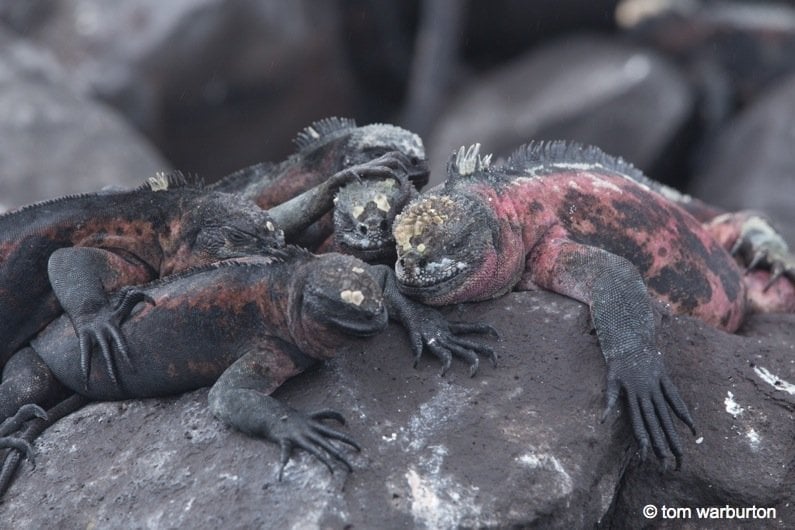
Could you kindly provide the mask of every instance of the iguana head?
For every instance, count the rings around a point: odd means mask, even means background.
[[[273,248],[283,248],[285,244],[283,232],[273,221],[267,211],[257,207],[254,203],[231,194],[216,192],[207,192],[192,202],[180,220],[178,228],[179,233],[180,255],[186,253],[201,258],[206,262],[252,255],[268,255]]]
[[[343,253],[353,255],[370,263],[384,263],[393,262],[395,258],[394,241],[392,233],[392,226],[397,215],[417,192],[402,172],[399,179],[369,180],[349,184],[339,190],[334,202],[334,236],[336,249]]]
[[[408,179],[416,189],[420,189],[428,182],[429,172],[423,143],[419,136],[405,129],[393,125],[377,123],[364,126],[357,126],[354,120],[333,117],[316,121],[299,132],[294,141],[298,149],[294,156],[310,166],[321,168],[330,175],[341,170],[373,160],[389,152],[398,151],[406,155],[410,163],[406,169]]]
[[[396,151],[405,154],[410,161],[410,166],[406,168],[409,179],[418,190],[428,182],[429,174],[423,143],[419,136],[409,131],[393,125],[379,123],[358,127],[352,131],[346,141],[345,153],[343,159],[343,168],[364,163],[377,158],[389,152]]]
[[[333,253],[318,256],[296,270],[291,279],[289,310],[291,334],[299,347],[304,351],[314,356],[327,357],[334,355],[347,336],[365,337],[373,335],[385,329],[388,318],[380,286],[368,273],[366,264],[354,257]]]
[[[441,194],[425,194],[410,204],[396,219],[393,231],[396,242],[398,259],[395,268],[399,289],[406,295],[431,305],[439,305],[492,298],[510,290],[516,282],[523,266],[522,246],[517,243],[517,235],[496,219],[495,214],[482,202],[462,194],[452,192]]]

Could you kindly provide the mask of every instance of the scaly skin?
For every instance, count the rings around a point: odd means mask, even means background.
[[[263,163],[248,167],[227,176],[211,186],[213,190],[239,194],[265,209],[270,209],[325,181],[329,176],[352,166],[363,164],[388,152],[400,152],[406,157],[406,168],[409,181],[418,189],[427,184],[429,175],[422,141],[417,135],[395,126],[386,124],[374,124],[358,127],[353,120],[341,118],[328,118],[313,123],[298,134],[295,142],[298,148],[295,154],[279,164]],[[332,234],[333,228],[330,214],[299,234],[287,234],[287,240],[315,250]]]
[[[340,188],[334,200],[334,212],[306,229],[296,230],[285,229],[285,239],[319,252],[334,251],[352,255],[372,264],[395,263],[394,240],[391,233],[395,216],[428,180],[428,171],[421,139],[409,131],[387,124],[375,124],[359,127],[350,119],[330,118],[313,123],[299,134],[295,142],[300,149],[281,164],[258,164],[229,175],[214,185],[212,189],[237,193],[270,210],[275,219],[283,226],[286,218],[295,227],[308,218],[301,208],[291,205],[289,201],[298,192],[323,182],[333,172],[362,166],[385,152],[401,153],[402,171],[396,171],[384,180],[370,179],[348,184]],[[442,362],[442,374],[449,370],[452,357],[460,358],[469,364],[470,374],[474,374],[479,366],[478,355],[485,355],[494,362],[496,358],[492,349],[457,336],[464,333],[493,333],[493,329],[484,325],[470,326],[459,323],[449,323],[437,312],[407,299],[395,288],[388,287],[394,284],[394,274],[384,269],[378,270],[391,311],[408,331],[417,363],[425,347]],[[286,211],[284,216],[276,210]]]
[[[4,364],[8,357],[65,309],[74,317],[74,324],[85,336],[84,343],[114,341],[115,335],[106,335],[106,329],[117,329],[117,316],[103,310],[107,305],[106,292],[128,285],[141,283],[194,266],[236,256],[266,253],[270,248],[283,246],[283,238],[266,212],[232,195],[198,189],[165,177],[153,179],[147,186],[132,191],[78,195],[37,203],[0,216],[0,363]],[[71,258],[50,260],[53,254]]]
[[[395,243],[392,233],[392,227],[396,216],[418,193],[407,178],[402,174],[396,179],[376,181],[371,180],[347,185],[339,190],[334,201],[333,221],[334,225],[334,234],[320,250],[331,250],[355,256],[369,263],[393,264],[396,258]]]
[[[80,338],[85,365],[95,343],[108,364],[116,351],[125,360],[128,354],[119,326],[135,303],[145,299],[132,288],[116,308],[108,304],[105,292],[142,283],[195,266],[233,257],[262,254],[284,245],[284,232],[298,233],[331,209],[334,196],[339,187],[365,178],[402,176],[407,157],[399,153],[388,153],[378,158],[346,168],[267,213],[239,196],[187,186],[173,178],[156,177],[144,188],[127,192],[102,193],[68,197],[33,205],[0,217],[0,292],[9,293],[0,303],[0,339],[7,339],[7,349],[0,352],[2,361],[63,310],[69,315]]]
[[[69,322],[63,317],[52,323],[16,356],[41,358],[46,365],[38,366],[39,377],[27,377],[29,386],[45,380],[35,392],[22,396],[15,385],[7,385],[9,373],[0,388],[0,412],[3,418],[12,416],[21,406],[32,403],[44,405],[65,394],[55,380],[71,390],[96,401],[163,396],[211,385],[209,407],[219,419],[252,436],[266,437],[282,446],[282,468],[293,446],[303,447],[331,468],[330,457],[350,468],[343,454],[327,440],[336,439],[357,447],[349,437],[322,424],[320,418],[343,419],[331,410],[312,414],[298,412],[268,396],[281,384],[317,361],[327,359],[351,345],[356,337],[372,335],[386,328],[387,315],[379,284],[367,273],[367,265],[353,257],[334,254],[315,256],[297,247],[288,247],[272,258],[249,258],[195,269],[140,287],[155,304],[139,304],[122,326],[135,368],[119,367],[120,386],[114,382],[100,365],[91,366],[89,387],[85,389],[79,363],[79,342]],[[3,439],[3,444],[25,451],[12,440]]]
[[[650,444],[661,459],[669,447],[679,466],[682,450],[668,407],[692,429],[692,419],[664,367],[661,353],[657,350],[652,297],[666,303],[673,312],[695,316],[728,332],[738,328],[747,310],[748,287],[741,269],[723,245],[735,241],[721,241],[679,205],[686,199],[670,200],[651,182],[630,166],[595,149],[558,142],[525,146],[498,167],[490,167],[490,157],[479,157],[477,146],[461,151],[449,164],[449,177],[442,188],[424,193],[397,217],[394,230],[398,253],[396,269],[399,288],[404,294],[432,305],[484,300],[515,290],[543,288],[587,303],[608,368],[607,413],[615,405],[620,389],[624,390],[634,432],[644,457]]]

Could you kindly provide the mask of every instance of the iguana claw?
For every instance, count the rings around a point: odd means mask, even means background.
[[[119,384],[113,356],[113,345],[130,369],[134,371],[135,369],[130,357],[126,341],[120,329],[121,324],[128,318],[133,309],[138,303],[143,302],[154,305],[154,300],[142,291],[136,287],[128,286],[118,292],[113,307],[106,307],[87,318],[81,318],[75,322],[81,351],[80,364],[83,379],[84,389],[88,390],[91,366],[92,347],[95,342],[99,346],[109,377],[114,384]]]
[[[332,410],[324,410],[307,414],[285,407],[286,411],[281,417],[279,424],[270,431],[269,437],[277,441],[280,447],[280,465],[278,473],[278,480],[282,481],[284,469],[289,460],[293,448],[298,447],[310,453],[323,463],[328,470],[333,474],[334,470],[331,459],[335,460],[344,466],[349,473],[354,469],[339,449],[330,443],[332,439],[340,441],[360,452],[360,446],[349,436],[324,424],[319,420],[332,419],[344,425],[345,421],[341,414]]]
[[[35,451],[31,443],[27,440],[9,435],[19,430],[26,421],[36,418],[44,420],[48,419],[47,413],[40,406],[33,404],[26,404],[21,406],[14,416],[5,419],[0,426],[0,447],[14,449],[20,453],[24,453],[29,462],[35,466]]]
[[[752,215],[743,222],[739,236],[730,251],[733,256],[740,255],[745,261],[747,271],[751,271],[763,266],[769,269],[771,274],[764,288],[765,292],[778,278],[785,275],[795,282],[795,256],[790,252],[786,242],[766,218],[760,215]]]
[[[683,451],[680,440],[675,428],[670,410],[696,434],[694,424],[684,400],[680,396],[678,390],[665,371],[659,352],[652,352],[636,357],[635,362],[624,362],[617,360],[609,368],[606,396],[606,404],[601,421],[605,420],[618,401],[618,397],[622,389],[625,395],[633,432],[638,445],[641,460],[645,460],[650,445],[658,459],[665,461],[668,447],[676,460],[676,470],[680,469]]]

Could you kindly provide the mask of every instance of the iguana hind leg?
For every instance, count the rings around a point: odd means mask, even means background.
[[[2,383],[0,383],[0,421],[10,418],[23,406],[27,404],[37,404],[45,407],[62,399],[67,393],[65,387],[58,381],[44,362],[32,348],[25,348],[13,355],[4,368]]]
[[[47,411],[43,418],[38,410],[25,404],[18,412],[26,416],[32,414],[21,436],[0,438],[0,440],[14,440],[6,446],[13,449],[6,454],[0,473],[0,499],[5,494],[14,478],[20,462],[23,450],[31,447],[29,456],[32,456],[32,443],[43,431],[65,416],[79,409],[89,402],[89,398],[76,394],[72,394]]]
[[[795,312],[795,255],[767,217],[760,213],[748,210],[720,215],[704,225],[718,241],[737,258],[746,269],[744,282],[748,288],[747,297],[753,310],[760,312]]]

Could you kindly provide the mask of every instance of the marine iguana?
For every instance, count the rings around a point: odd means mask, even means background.
[[[394,179],[381,180],[375,179],[349,184],[340,188],[334,200],[333,219],[333,233],[320,248],[321,251],[331,250],[356,256],[369,263],[394,264],[396,258],[395,243],[392,233],[392,228],[396,216],[409,202],[419,194],[417,190],[404,175],[400,174]]]
[[[124,385],[117,384],[95,359],[88,387],[84,387],[83,374],[76,360],[80,355],[80,342],[66,316],[53,321],[8,363],[0,390],[0,403],[3,419],[28,404],[1,432],[0,445],[29,453],[30,438],[10,436],[23,420],[42,415],[31,403],[45,405],[64,395],[64,388],[96,401],[164,396],[212,385],[209,395],[209,407],[216,417],[251,436],[267,438],[281,446],[280,476],[294,446],[309,451],[333,471],[331,458],[352,469],[344,454],[328,441],[334,438],[358,449],[352,438],[321,423],[322,418],[345,422],[339,413],[326,410],[309,414],[299,412],[269,396],[282,382],[353,344],[354,338],[372,335],[386,328],[388,316],[381,287],[368,272],[367,265],[354,257],[337,254],[313,255],[301,248],[292,246],[274,252],[274,256],[231,260],[188,270],[139,287],[155,304],[138,304],[121,326],[131,357],[141,361],[138,371],[121,367],[118,376]],[[14,451],[10,461],[15,467],[20,454]],[[25,393],[18,392],[22,386],[33,390]]]
[[[290,197],[308,187],[323,181],[330,172],[339,171],[354,164],[360,165],[385,152],[403,153],[401,171],[396,171],[386,179],[368,179],[341,186],[334,200],[333,216],[327,216],[304,231],[285,229],[285,239],[319,252],[334,251],[353,255],[371,264],[394,263],[395,255],[392,225],[396,215],[428,181],[429,176],[422,140],[415,134],[393,125],[375,124],[358,127],[353,119],[328,118],[313,123],[300,132],[295,141],[299,151],[279,164],[263,163],[245,168],[220,180],[211,189],[237,193],[265,208],[277,207],[296,216],[287,223],[297,227],[304,214],[301,208],[288,207]],[[450,368],[453,356],[468,362],[470,374],[474,375],[479,365],[478,355],[485,355],[494,363],[496,358],[494,350],[457,336],[461,333],[496,333],[490,326],[466,326],[461,323],[448,323],[440,313],[403,297],[394,285],[393,272],[379,267],[378,272],[393,310],[409,333],[416,367],[425,346],[442,362],[442,375]]]
[[[382,177],[394,174],[406,159],[397,152],[358,165],[350,166],[281,205],[266,211],[236,195],[208,190],[188,184],[179,174],[155,176],[142,187],[131,191],[90,193],[36,203],[0,216],[0,363],[4,364],[8,357],[63,310],[70,316],[80,339],[85,367],[94,342],[98,345],[112,375],[112,344],[126,360],[127,352],[118,326],[142,295],[134,289],[128,289],[115,307],[108,304],[106,291],[114,291],[124,286],[139,284],[194,266],[227,258],[266,253],[284,245],[283,228],[299,232],[330,209],[335,191],[342,185],[366,176]]]
[[[323,182],[331,175],[350,167],[364,163],[390,152],[399,152],[405,156],[405,167],[409,181],[418,190],[428,183],[429,174],[422,140],[415,134],[399,127],[382,123],[359,126],[352,119],[332,117],[316,121],[299,132],[294,141],[298,151],[280,163],[265,162],[248,167],[226,176],[211,186],[212,190],[238,194],[254,202],[262,208],[267,209],[280,205],[302,192]],[[333,231],[331,220],[328,216],[316,226],[308,230],[285,230],[285,237],[290,244],[294,242],[315,250]]]
[[[683,450],[668,408],[696,433],[687,407],[665,370],[662,353],[657,349],[652,297],[662,301],[675,313],[695,316],[724,330],[735,331],[745,315],[749,290],[763,290],[764,282],[749,286],[741,269],[721,243],[740,249],[751,245],[751,253],[769,261],[779,276],[768,289],[774,308],[787,308],[795,298],[791,280],[795,275],[795,260],[778,241],[770,246],[770,232],[728,220],[723,232],[758,236],[734,241],[720,240],[681,206],[698,211],[704,208],[648,179],[629,164],[593,148],[562,142],[532,143],[517,150],[503,163],[491,166],[491,156],[480,156],[478,145],[460,151],[449,160],[447,182],[415,199],[397,218],[394,229],[398,255],[396,274],[400,291],[427,304],[436,305],[491,299],[513,290],[546,289],[586,303],[607,365],[606,418],[623,388],[634,433],[644,459],[650,443],[658,457],[664,458],[668,445],[679,467]]]

